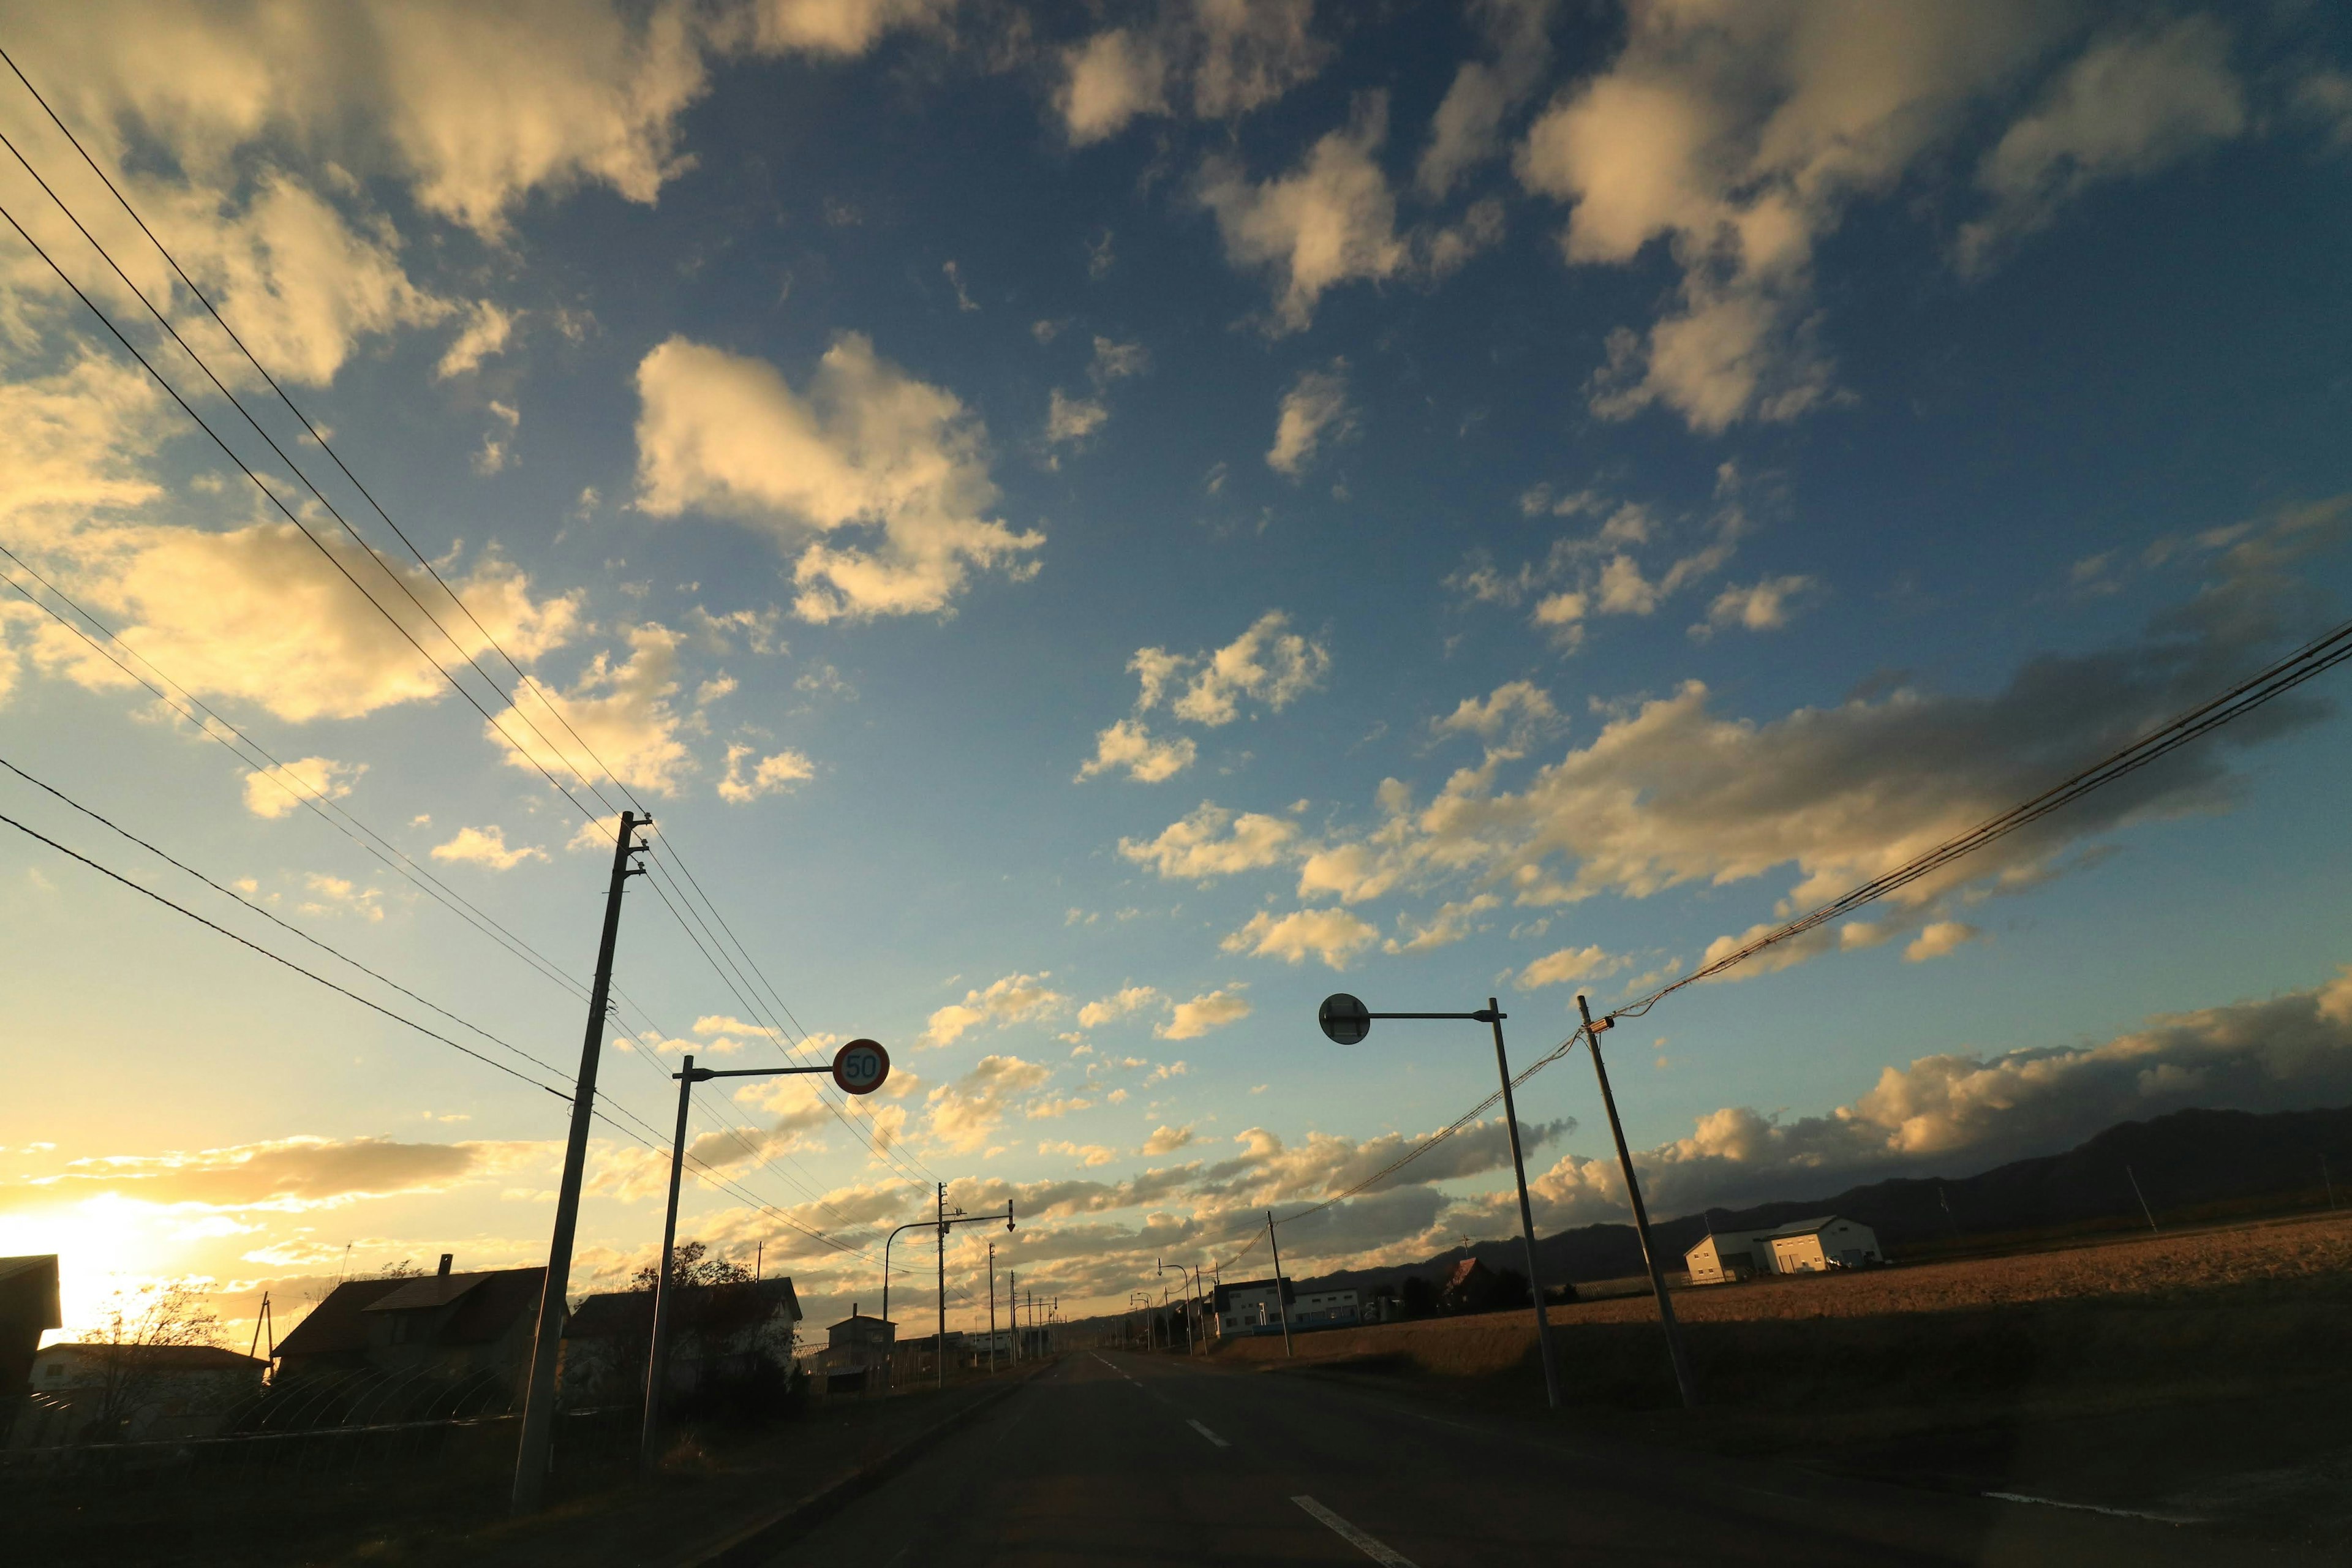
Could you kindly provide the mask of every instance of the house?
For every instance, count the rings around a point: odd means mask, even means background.
[[[890,1360],[897,1335],[896,1323],[861,1313],[854,1302],[851,1316],[827,1327],[827,1347],[808,1359],[814,1388],[828,1394],[861,1393],[882,1388],[887,1383]]]
[[[1759,1240],[1769,1242],[1773,1272],[1782,1274],[1807,1273],[1885,1262],[1874,1232],[1866,1226],[1833,1215],[1824,1215],[1793,1222],[1765,1234]]]
[[[1759,1262],[1759,1243],[1767,1232],[1727,1232],[1711,1234],[1685,1253],[1686,1271],[1693,1285],[1734,1282],[1772,1271],[1769,1247],[1764,1247]]]
[[[1454,1267],[1439,1293],[1439,1310],[1447,1313],[1478,1312],[1491,1310],[1503,1285],[1499,1277],[1475,1257],[1462,1258]]]
[[[1282,1319],[1276,1294],[1276,1280],[1271,1279],[1217,1284],[1210,1302],[1215,1321],[1215,1332],[1220,1338],[1282,1332]],[[1288,1279],[1281,1281],[1281,1302],[1284,1307],[1297,1300],[1296,1285]]]
[[[28,1393],[35,1356],[44,1331],[61,1327],[58,1257],[54,1254],[0,1258],[0,1401]]]
[[[1290,1310],[1291,1326],[1294,1331],[1326,1329],[1354,1325],[1363,1319],[1360,1294],[1355,1289],[1297,1291]]]
[[[531,1268],[459,1273],[451,1271],[451,1255],[443,1254],[436,1275],[348,1281],[338,1286],[276,1346],[281,1377],[306,1377],[367,1371],[415,1374],[449,1380],[487,1373],[519,1387],[532,1351],[546,1269]]]
[[[790,1278],[676,1288],[668,1317],[667,1394],[690,1395],[708,1385],[749,1375],[761,1360],[788,1368],[796,1328],[803,1315]],[[591,1294],[572,1312],[563,1331],[560,1381],[567,1399],[576,1403],[624,1402],[642,1396],[654,1315],[655,1291],[642,1289]]]
[[[215,1346],[59,1343],[37,1352],[32,1371],[33,1396],[26,1401],[10,1440],[17,1447],[47,1447],[78,1440],[172,1441],[210,1436],[232,1412],[262,1392],[269,1362]]]

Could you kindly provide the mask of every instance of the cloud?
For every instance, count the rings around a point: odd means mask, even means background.
[[[1050,393],[1045,438],[1049,445],[1080,445],[1108,419],[1108,409],[1101,401],[1070,396],[1057,387]]]
[[[1945,955],[1970,942],[1980,939],[1983,933],[1974,926],[1956,921],[1933,921],[1923,928],[1916,938],[1906,948],[1904,955],[1906,962],[1921,962]]]
[[[1609,954],[1598,946],[1564,948],[1530,962],[1513,982],[1517,989],[1524,991],[1561,984],[1586,985],[1629,968],[1632,961],[1624,956]]]
[[[1445,584],[1474,602],[1512,606],[1534,600],[1530,622],[1565,650],[1580,647],[1593,616],[1650,616],[1679,594],[1720,572],[1731,561],[1738,541],[1753,528],[1742,493],[1748,488],[1735,466],[1727,462],[1718,468],[1713,506],[1689,517],[1664,518],[1640,502],[1613,503],[1589,491],[1571,496],[1551,510],[1558,515],[1594,514],[1602,518],[1597,528],[1557,536],[1542,556],[1505,574],[1480,552]],[[1778,579],[1723,601],[1726,614],[1746,609],[1758,591],[1757,611],[1785,613],[1801,583],[1811,588],[1811,579]],[[1538,487],[1521,500],[1549,501],[1549,487]]]
[[[788,750],[751,762],[753,748],[740,743],[728,746],[725,775],[717,787],[720,797],[733,804],[746,804],[772,794],[789,793],[796,784],[814,778],[815,771],[812,761],[801,752]]]
[[[1238,813],[1206,802],[1149,842],[1122,837],[1118,846],[1121,855],[1132,862],[1152,866],[1163,879],[1203,881],[1281,863],[1295,855],[1298,831],[1294,822],[1263,814]]]
[[[501,826],[493,825],[486,828],[464,827],[451,839],[430,849],[431,857],[436,860],[482,865],[497,870],[507,870],[528,859],[547,860],[546,850],[534,847],[508,847]]]
[[[1768,576],[1747,587],[1726,586],[1710,605],[1706,620],[1690,627],[1691,634],[1704,641],[1718,630],[1735,626],[1752,631],[1778,630],[1785,626],[1798,602],[1814,594],[1820,586],[1815,579],[1803,575]]]
[[[1466,61],[1459,68],[1432,121],[1429,142],[1416,166],[1415,182],[1422,196],[1433,201],[1444,200],[1462,175],[1501,153],[1500,130],[1506,115],[1540,84],[1549,64],[1549,23],[1556,7],[1554,0],[1490,0],[1472,10],[1493,48],[1492,61]]]
[[[1626,265],[1663,238],[1681,273],[1676,306],[1643,333],[1619,329],[1591,389],[1594,412],[1614,419],[1662,404],[1699,432],[1719,432],[1738,419],[1789,420],[1834,396],[1833,369],[1815,342],[1812,255],[1854,199],[1888,193],[1915,162],[1967,125],[1970,106],[2006,87],[2067,29],[2063,11],[2021,0],[1927,0],[1902,5],[1853,7],[1819,3],[1696,8],[1670,0],[1633,0],[1622,50],[1608,68],[1560,93],[1535,121],[1516,153],[1515,168],[1525,189],[1574,205],[1561,245],[1571,265]]]
[[[314,755],[282,764],[274,772],[251,772],[245,776],[244,799],[247,808],[255,815],[268,819],[281,818],[300,808],[303,799],[341,799],[350,796],[356,780],[366,772],[369,764],[342,763]],[[291,792],[278,782],[282,778],[295,785]]]
[[[2031,110],[2010,126],[1979,166],[1976,184],[1990,200],[1990,211],[1959,230],[1957,258],[1963,273],[1979,273],[2015,239],[2050,225],[2063,207],[2095,183],[2121,178],[2143,178],[2248,131],[2250,119],[2242,85],[2229,65],[2230,39],[2224,27],[2210,16],[2189,16],[2156,28],[2122,30],[2095,40],[2043,91]]]
[[[989,1054],[957,1081],[930,1089],[926,1098],[927,1134],[951,1151],[969,1153],[982,1149],[1003,1118],[1012,1100],[1020,1094],[1042,1086],[1051,1075],[1046,1068],[1014,1057]]]
[[[1155,1129],[1139,1152],[1146,1157],[1157,1157],[1174,1152],[1193,1143],[1196,1140],[1193,1129],[1190,1124],[1181,1127],[1163,1125]]]
[[[148,1204],[193,1205],[217,1210],[260,1209],[296,1213],[404,1194],[440,1192],[505,1172],[546,1154],[548,1146],[531,1142],[408,1143],[380,1137],[341,1140],[305,1136],[186,1152],[75,1159],[61,1176],[17,1183],[18,1203],[102,1192]]]
[[[1223,951],[1280,958],[1295,965],[1312,954],[1335,970],[1344,969],[1350,958],[1378,939],[1377,929],[1342,910],[1303,910],[1278,917],[1263,910],[1221,942]]]
[[[1092,338],[1089,376],[1098,386],[1143,374],[1150,369],[1150,356],[1148,349],[1140,342],[1122,343],[1100,334]]]
[[[638,503],[646,511],[667,518],[695,510],[740,520],[775,534],[795,555],[796,614],[814,622],[947,611],[974,568],[1002,568],[1017,581],[1034,574],[1042,533],[1017,533],[984,513],[999,498],[985,458],[985,431],[950,392],[916,379],[877,357],[865,336],[845,332],[835,339],[802,394],[768,364],[674,336],[647,354],[638,368]],[[836,542],[879,534],[870,546]]]
[[[1702,1206],[1817,1194],[1897,1174],[1958,1173],[2067,1147],[2113,1124],[2191,1107],[2264,1111],[2341,1103],[2352,1097],[2352,968],[2317,988],[2157,1018],[2139,1029],[2091,1046],[2032,1047],[1994,1055],[1948,1052],[1883,1068],[1871,1090],[1828,1112],[1785,1119],[1744,1107],[1725,1107],[1698,1118],[1690,1135],[1636,1154],[1636,1164],[1653,1213],[1689,1212]],[[1583,1223],[1622,1211],[1622,1186],[1594,1172],[1590,1181],[1572,1172],[1542,1183],[1552,1200],[1544,1225]]]
[[[1215,216],[1228,260],[1236,267],[1267,273],[1276,296],[1270,330],[1278,335],[1306,330],[1323,292],[1348,281],[1385,279],[1406,272],[1412,264],[1411,247],[1395,233],[1395,200],[1374,154],[1387,135],[1387,98],[1381,90],[1360,95],[1348,125],[1318,138],[1296,171],[1261,183],[1250,181],[1238,163],[1220,156],[1204,163],[1196,187],[1199,201]]]
[[[547,723],[536,692],[520,686],[513,695],[518,711],[539,721],[533,729],[511,713],[485,730],[490,738],[505,747],[509,765],[593,784],[611,776],[634,788],[672,795],[694,761],[678,735],[682,720],[671,700],[678,691],[677,654],[683,637],[650,621],[625,633],[631,656],[616,664],[610,650],[600,651],[571,688],[556,692],[565,725]]]
[[[1145,783],[1160,782],[1186,769],[1196,760],[1197,743],[1191,738],[1155,739],[1142,720],[1120,720],[1098,732],[1096,755],[1083,763],[1073,782],[1080,782],[1106,772],[1125,768],[1130,780]]]
[[[508,347],[516,319],[509,311],[484,300],[474,304],[464,329],[439,360],[436,371],[436,378],[446,380],[476,371],[485,359],[501,353]]]
[[[1269,710],[1278,711],[1318,685],[1329,668],[1329,653],[1321,644],[1287,630],[1287,616],[1270,610],[1231,643],[1205,654],[1181,659],[1154,649],[1139,650],[1130,666],[1145,678],[1138,711],[1154,707],[1168,679],[1186,668],[1192,669],[1192,677],[1170,705],[1178,717],[1206,727],[1219,727],[1239,717],[1242,698],[1262,702]]]
[[[1062,1011],[1069,998],[1044,984],[1051,972],[1043,972],[1035,975],[1017,973],[1003,977],[983,989],[969,990],[962,1003],[937,1009],[929,1019],[924,1042],[933,1046],[947,1046],[972,1028],[986,1024],[1000,1029],[1013,1023],[1045,1019]]]
[[[2212,578],[2195,600],[2157,616],[2142,637],[2112,648],[2034,658],[1989,694],[1937,694],[1908,687],[1758,721],[1725,714],[1701,682],[1617,710],[1595,738],[1535,771],[1521,788],[1504,787],[1497,758],[1456,772],[1424,803],[1401,780],[1381,784],[1376,825],[1318,847],[1302,868],[1301,892],[1338,892],[1354,901],[1399,885],[1468,875],[1528,906],[1558,905],[1605,892],[1638,899],[1694,883],[1721,887],[1793,868],[1781,902],[1789,913],[1838,895],[2000,814],[2256,668],[2305,622],[2301,562],[2352,531],[2352,498],[2280,512],[2224,548]],[[1886,923],[1835,942],[1867,946],[1948,917],[1944,905],[2030,886],[2066,868],[2074,847],[2126,825],[2223,808],[2234,796],[2232,752],[2307,726],[2329,710],[2323,699],[2284,698],[2197,747],[2184,749],[1895,894],[1883,909]],[[1830,950],[1827,928],[1808,943],[1789,943],[1787,960]]]
[[[1126,986],[1111,995],[1086,1005],[1077,1013],[1077,1023],[1081,1028],[1094,1028],[1144,1009],[1160,1005],[1164,999],[1154,986]]]
[[[1060,51],[1053,105],[1072,146],[1083,146],[1116,135],[1140,116],[1170,114],[1188,87],[1192,111],[1203,120],[1236,116],[1264,106],[1316,74],[1332,51],[1309,33],[1313,0],[1168,0],[1152,26],[1108,28]]]
[[[1524,679],[1498,685],[1486,699],[1465,698],[1452,713],[1432,721],[1432,731],[1439,734],[1474,734],[1493,742],[1507,731],[1519,735],[1556,726],[1561,721],[1547,691]]]
[[[1192,1039],[1249,1016],[1253,1009],[1250,1002],[1235,994],[1243,987],[1237,985],[1203,994],[1174,1006],[1170,1020],[1153,1029],[1156,1037],[1172,1040]]]
[[[1117,134],[1138,116],[1168,112],[1166,89],[1171,62],[1156,42],[1123,28],[1112,28],[1062,51],[1064,79],[1055,94],[1055,105],[1072,146],[1083,146]]]
[[[1383,942],[1383,951],[1392,954],[1428,951],[1464,941],[1476,930],[1486,929],[1475,924],[1476,916],[1501,904],[1498,896],[1482,893],[1465,900],[1446,902],[1424,923],[1413,929],[1401,917],[1400,926],[1407,926],[1408,933],[1403,939],[1392,938]]]
[[[348,912],[373,922],[381,922],[384,917],[380,901],[381,889],[361,888],[351,880],[323,873],[307,873],[304,879],[311,898],[297,906],[299,913],[321,917]]]
[[[1271,468],[1295,479],[1299,479],[1328,437],[1335,444],[1349,437],[1357,427],[1357,413],[1348,401],[1347,361],[1335,358],[1327,369],[1304,371],[1281,399],[1274,444],[1265,457]]]

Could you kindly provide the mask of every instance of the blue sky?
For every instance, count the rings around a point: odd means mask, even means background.
[[[1527,1059],[1567,1036],[1578,988],[1610,1005],[2014,803],[2344,614],[2352,47],[2324,8],[1240,3],[1069,9],[925,0],[285,9],[121,4],[100,26],[0,5],[5,47],[386,509],[593,745],[542,761],[583,801],[619,775],[813,1039],[882,1038],[897,1079],[849,1125],[800,1087],[746,1089],[697,1145],[734,1190],[690,1190],[684,1233],[792,1270],[820,1314],[879,1291],[878,1229],[915,1216],[928,1179],[1034,1215],[999,1257],[1072,1306],[1120,1302],[1158,1257],[1227,1258],[1253,1215],[1345,1188],[1492,1087],[1479,1032],[1393,1026],[1342,1053],[1310,1021],[1332,988],[1396,1009],[1504,1005]],[[2324,685],[1738,979],[1685,991],[1613,1036],[1621,1100],[1659,1209],[1814,1192],[1901,1170],[1972,1168],[2185,1104],[2336,1104],[2350,1086],[2338,706]],[[356,1267],[455,1249],[463,1267],[543,1258],[561,1107],[11,835],[1,1251],[60,1249],[81,1321],[125,1279],[200,1277],[232,1320]],[[0,249],[0,541],[320,791],[577,976],[592,961],[603,861],[579,814],[231,468],[12,233]],[[352,957],[551,1063],[573,1059],[581,1008],[10,595],[0,753]],[[660,1127],[677,1053],[773,1061],[774,1043],[643,883],[625,904],[611,1096]],[[1492,1121],[1287,1242],[1304,1268],[1414,1256],[1511,1225],[1500,1124]],[[399,552],[11,79],[0,126],[371,543]],[[324,538],[334,531],[12,160],[0,200]],[[1623,1212],[1589,1072],[1564,1060],[1521,1091],[1546,1228]],[[575,1289],[629,1272],[658,1236],[658,1161],[600,1133]],[[318,952],[10,777],[7,814],[306,963]]]

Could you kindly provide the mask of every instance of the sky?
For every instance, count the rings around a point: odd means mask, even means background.
[[[1394,1012],[1502,1008],[1516,1064],[1569,1040],[1579,991],[1607,1011],[2043,789],[2341,619],[2352,584],[2352,26],[2326,5],[1222,0],[1055,6],[987,0],[0,4],[0,44],[139,216],[134,219],[13,74],[0,82],[0,1253],[60,1253],[70,1337],[143,1283],[196,1280],[239,1339],[266,1291],[282,1325],[341,1277],[452,1252],[460,1269],[544,1262],[617,809],[651,810],[654,872],[626,888],[572,1293],[615,1286],[656,1253],[679,1058],[732,1068],[819,1063],[853,1037],[888,1047],[889,1082],[855,1102],[805,1074],[700,1088],[679,1235],[794,1281],[814,1322],[881,1296],[885,1235],[945,1201],[1019,1225],[960,1228],[947,1256],[952,1328],[985,1320],[990,1262],[1076,1316],[1172,1283],[1161,1263],[1264,1272],[1263,1222],[1347,1191],[1494,1091],[1489,1035],[1475,1024],[1391,1022],[1342,1048],[1313,1024],[1332,990]],[[2334,675],[1887,900],[1619,1023],[1608,1058],[1652,1212],[1818,1194],[1891,1174],[1969,1172],[2186,1105],[2278,1109],[2352,1101],[2352,861],[2339,804],[2352,749]],[[1408,1260],[1516,1226],[1506,1129],[1494,1112],[1387,1180],[1284,1227],[1291,1272]],[[1535,1215],[1545,1231],[1627,1213],[1589,1062],[1568,1055],[1518,1090]],[[932,1310],[926,1237],[893,1244],[893,1314]]]

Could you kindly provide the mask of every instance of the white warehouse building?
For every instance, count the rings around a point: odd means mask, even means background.
[[[1803,1274],[1885,1262],[1874,1231],[1867,1226],[1832,1215],[1799,1220],[1768,1231],[1714,1233],[1685,1252],[1685,1264],[1692,1284],[1731,1282],[1761,1274]]]

